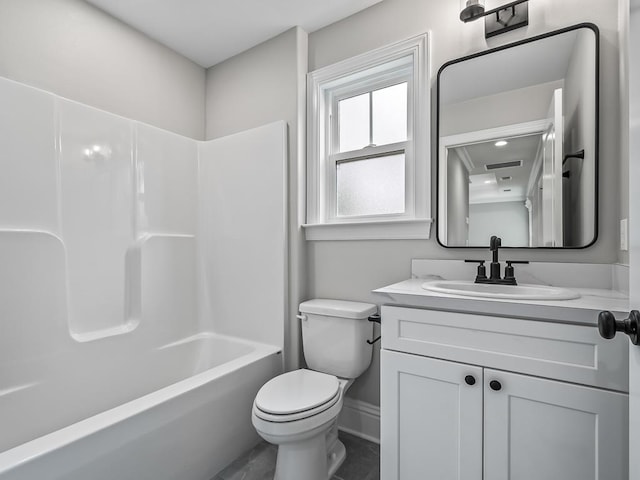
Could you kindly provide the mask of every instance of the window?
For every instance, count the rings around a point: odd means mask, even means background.
[[[345,98],[337,97],[333,103],[331,118],[332,129],[334,133],[327,174],[336,177],[335,195],[332,190],[327,193],[336,198],[336,208],[331,210],[330,220],[379,215],[400,215],[406,212],[405,166],[406,160],[408,111],[407,107],[409,78],[404,74],[393,80],[402,82],[388,86],[379,86],[366,92]]]
[[[428,84],[429,80],[426,57],[427,36],[423,35],[311,72],[308,77],[308,129],[307,214],[308,222],[305,226],[307,239],[429,238],[430,224],[429,112]]]

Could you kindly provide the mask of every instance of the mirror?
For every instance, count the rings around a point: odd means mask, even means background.
[[[492,234],[501,237],[503,246],[522,248],[584,248],[594,243],[597,237],[598,147],[598,72],[599,32],[594,24],[582,24],[449,62],[440,69],[438,76],[438,206],[437,239],[444,247],[486,247]]]

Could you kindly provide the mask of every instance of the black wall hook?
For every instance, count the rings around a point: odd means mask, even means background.
[[[563,166],[569,158],[585,159],[585,153],[584,149],[574,153],[566,154],[564,157],[563,162]]]

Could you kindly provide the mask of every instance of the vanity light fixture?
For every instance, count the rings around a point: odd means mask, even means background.
[[[460,20],[466,23],[474,20],[479,18],[483,16],[485,11],[484,0],[461,0],[461,7]]]
[[[507,145],[509,143],[505,140],[500,140],[495,143],[496,148],[497,147],[502,147]]]
[[[517,0],[485,12],[484,6],[485,0],[461,0],[461,7],[460,20],[465,23],[477,20],[484,17],[485,21],[485,38],[489,38],[528,25],[528,0]]]

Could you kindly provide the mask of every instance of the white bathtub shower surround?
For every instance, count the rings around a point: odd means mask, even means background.
[[[199,142],[70,101],[0,77],[0,239],[0,479],[85,479],[90,478],[207,480],[258,439],[250,423],[250,405],[259,387],[282,369],[286,276],[285,188],[286,126],[282,121],[219,140]],[[242,287],[247,272],[258,272],[267,279],[259,295],[238,298],[233,289]],[[249,185],[256,201],[243,206],[232,200]]]

